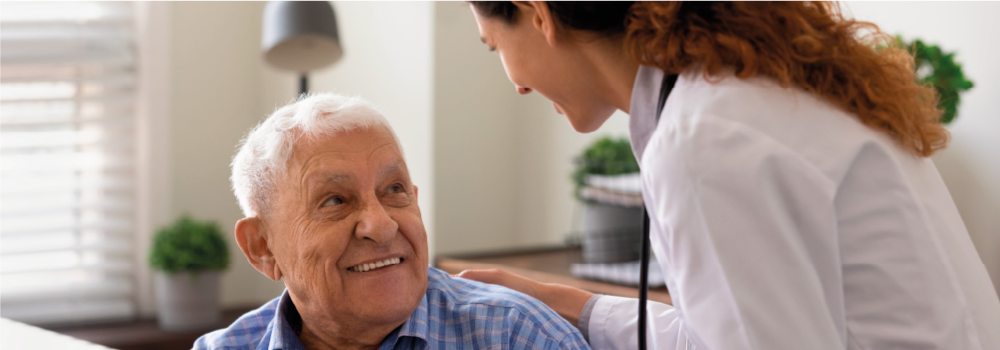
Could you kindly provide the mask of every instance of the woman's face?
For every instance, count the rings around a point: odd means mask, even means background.
[[[521,7],[516,22],[508,24],[501,19],[481,16],[473,9],[483,42],[493,51],[498,52],[509,79],[521,95],[537,91],[553,102],[556,111],[566,117],[577,132],[587,133],[597,130],[616,109],[600,90],[601,84],[605,83],[591,60],[581,49],[582,43],[566,37],[566,32],[561,35],[552,35],[552,22],[547,12],[541,16],[530,8]]]

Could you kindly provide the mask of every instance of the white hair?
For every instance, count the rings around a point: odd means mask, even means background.
[[[320,93],[305,96],[277,110],[262,122],[251,130],[241,142],[237,154],[233,157],[231,179],[233,191],[243,212],[246,217],[262,216],[267,209],[277,182],[284,174],[296,141],[303,136],[332,136],[357,129],[366,129],[376,126],[385,128],[392,136],[398,146],[398,138],[384,117],[368,102],[358,97],[352,97],[331,93]]]

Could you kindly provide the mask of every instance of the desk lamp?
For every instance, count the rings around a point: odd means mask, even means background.
[[[269,1],[264,8],[262,31],[262,48],[265,61],[276,68],[298,72],[300,76],[299,83],[299,94],[308,93],[308,72],[331,65],[343,56],[334,9],[328,1]]]

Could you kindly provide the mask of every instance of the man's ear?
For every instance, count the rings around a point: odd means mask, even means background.
[[[268,245],[267,236],[263,226],[263,222],[257,217],[250,217],[239,220],[236,224],[234,232],[237,243],[252,266],[267,277],[275,281],[281,280],[282,276],[280,269]]]
[[[512,1],[513,4],[518,7],[519,15],[525,16],[530,22],[533,27],[541,32],[550,46],[556,46],[558,37],[558,25],[553,18],[546,1]]]

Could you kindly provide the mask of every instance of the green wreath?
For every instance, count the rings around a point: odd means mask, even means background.
[[[914,68],[921,83],[933,85],[940,97],[938,106],[943,112],[940,122],[948,125],[956,116],[958,106],[960,102],[960,93],[973,87],[974,83],[965,77],[961,65],[954,60],[955,52],[945,52],[935,45],[929,45],[919,40],[915,40],[911,43],[905,42],[901,37],[897,36],[897,42],[903,47],[909,48],[915,60]]]

